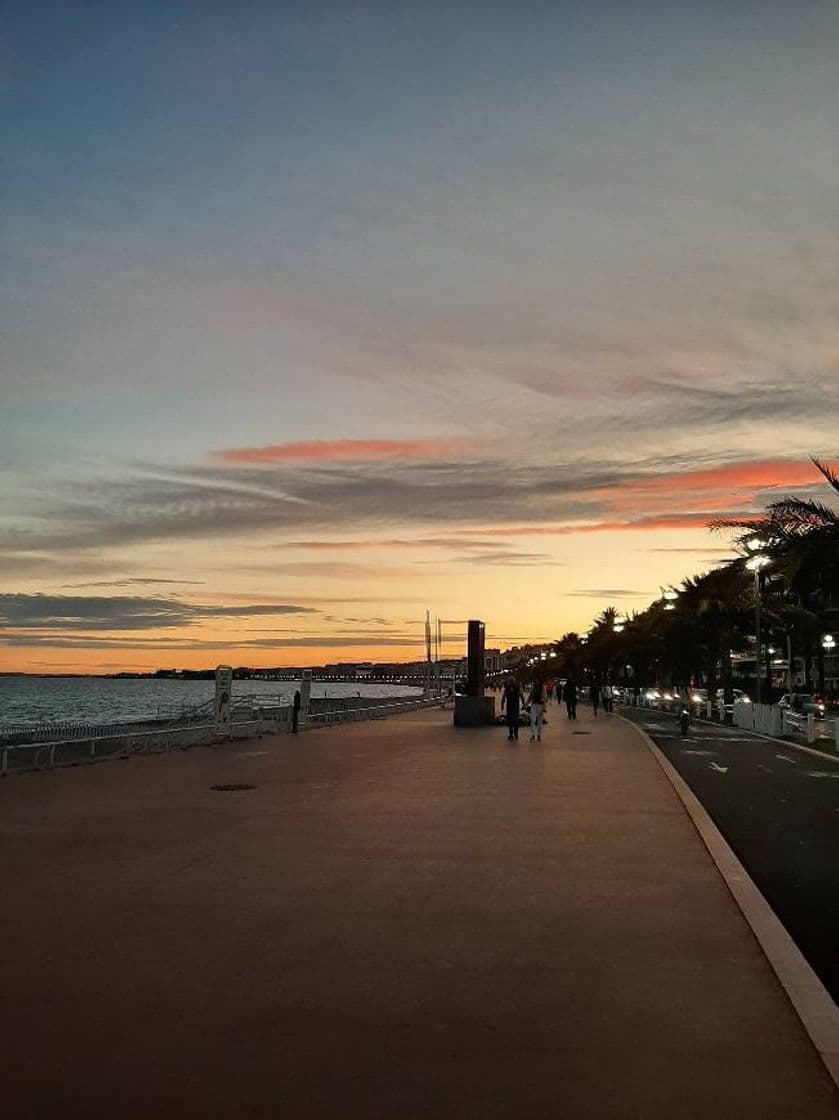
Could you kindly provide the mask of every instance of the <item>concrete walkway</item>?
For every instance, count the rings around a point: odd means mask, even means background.
[[[553,706],[541,744],[508,745],[503,729],[452,729],[450,713],[429,712],[262,741],[7,779],[0,787],[0,843],[3,871],[0,953],[4,1117],[15,1118],[235,1117],[612,1118],[812,1120],[839,1116],[836,1090],[669,783],[635,732],[617,719],[582,712],[572,725]],[[219,783],[250,783],[252,791],[212,792]]]

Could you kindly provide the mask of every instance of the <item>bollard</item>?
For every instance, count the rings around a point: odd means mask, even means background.
[[[839,753],[839,718],[834,721],[834,743],[837,753]]]
[[[807,714],[806,727],[806,740],[808,745],[812,744],[815,740],[815,717],[813,712]]]

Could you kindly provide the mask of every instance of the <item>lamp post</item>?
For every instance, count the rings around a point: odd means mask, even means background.
[[[837,644],[832,634],[825,634],[822,638],[821,644],[826,656],[830,656],[835,648]],[[820,690],[824,695],[825,689],[825,683],[823,678],[820,684]],[[822,679],[825,675],[824,670],[824,660],[822,660]]]
[[[747,542],[747,548],[750,554],[745,566],[754,573],[755,607],[755,643],[756,703],[761,703],[761,665],[760,658],[761,636],[761,619],[760,570],[770,562],[769,558],[760,551],[764,546],[764,541],[756,538]]]

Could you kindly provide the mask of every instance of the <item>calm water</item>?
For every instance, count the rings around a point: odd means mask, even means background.
[[[12,724],[40,722],[117,722],[170,716],[213,699],[214,681],[147,680],[118,680],[98,678],[60,678],[0,677],[0,727]],[[312,682],[312,697],[361,695],[371,697],[422,695],[420,688],[360,681],[356,683]],[[233,698],[255,697],[266,703],[290,704],[297,684],[293,682],[255,681],[233,681]]]

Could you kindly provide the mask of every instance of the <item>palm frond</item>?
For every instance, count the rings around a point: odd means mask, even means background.
[[[761,517],[753,518],[720,518],[714,519],[707,524],[707,528],[713,531],[720,531],[730,529],[737,529],[748,530],[751,532],[757,532],[761,531],[762,527],[768,523],[768,519]]]
[[[835,510],[816,500],[787,497],[769,504],[773,519],[786,523],[787,530],[796,534],[806,533],[823,528],[839,526],[839,516]]]
[[[818,459],[811,456],[812,461],[816,467],[824,477],[828,481],[835,491],[839,492],[839,476],[830,466]]]

